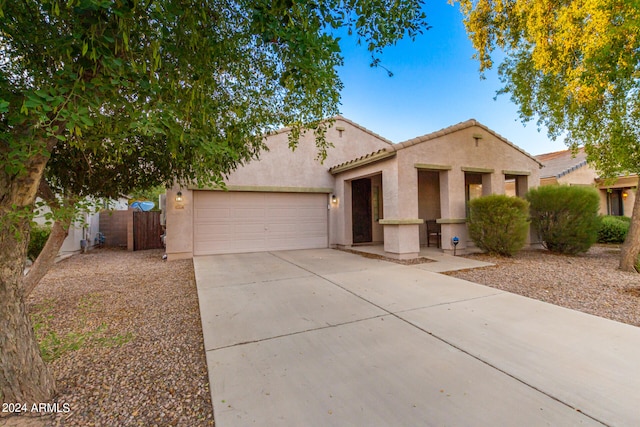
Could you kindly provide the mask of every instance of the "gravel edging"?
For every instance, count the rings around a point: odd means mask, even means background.
[[[131,252],[113,249],[95,249],[86,254],[80,254],[56,264],[28,299],[29,310],[36,320],[46,324],[40,331],[41,336],[53,330],[60,339],[83,337],[83,344],[79,350],[63,352],[61,357],[49,363],[57,382],[59,407],[67,403],[70,411],[47,415],[45,426],[212,426],[214,422],[197,295],[192,260],[162,261],[162,250]]]
[[[445,274],[568,308],[636,326],[640,326],[640,277],[637,273],[625,272],[618,269],[620,252],[620,247],[611,245],[595,245],[587,253],[574,256],[557,255],[541,249],[522,250],[510,258],[481,254],[468,255],[469,258],[492,263],[495,266],[445,273]]]

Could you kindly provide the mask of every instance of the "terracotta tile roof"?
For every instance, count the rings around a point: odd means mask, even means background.
[[[541,172],[541,178],[545,178],[552,177],[559,178],[580,168],[587,165],[586,154],[583,148],[579,148],[575,154],[570,150],[566,150],[538,155],[536,157],[544,166]]]
[[[339,164],[331,167],[329,170],[330,173],[335,174],[357,167],[372,163],[391,157],[395,156],[395,151],[392,147],[388,148],[380,149],[376,151],[357,158]]]

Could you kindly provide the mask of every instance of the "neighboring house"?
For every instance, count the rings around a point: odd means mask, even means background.
[[[64,241],[59,252],[59,256],[65,256],[82,251],[81,241],[86,241],[87,249],[95,245],[97,236],[100,229],[99,213],[90,214],[88,213],[82,213],[79,221],[72,223],[67,237]],[[117,200],[113,200],[105,204],[105,208],[117,210],[124,210],[128,209],[127,199],[123,197]],[[47,220],[45,216],[50,211],[48,207],[44,206],[38,210],[34,222],[43,225],[51,222],[51,220]],[[41,198],[36,201],[41,202]]]
[[[538,186],[540,162],[484,125],[472,120],[399,144],[395,144],[347,119],[338,116],[333,127],[327,131],[327,139],[334,144],[324,164],[315,161],[316,151],[312,134],[304,136],[295,151],[289,150],[286,129],[266,138],[269,151],[262,153],[260,159],[238,168],[226,180],[227,190],[175,187],[167,192],[167,254],[170,259],[187,258],[197,255],[352,246],[362,244],[382,244],[388,256],[403,259],[415,258],[427,240],[425,220],[437,220],[441,228],[442,250],[453,252],[452,237],[459,237],[458,253],[463,253],[472,246],[466,229],[466,208],[468,199],[494,193],[522,196],[530,188]]]
[[[600,178],[598,172],[587,163],[585,150],[581,147],[575,154],[570,150],[542,154],[535,157],[545,166],[541,171],[540,185],[556,185],[560,184],[573,185],[586,185],[593,186],[599,190],[600,198],[600,213],[604,215],[631,216],[636,194],[638,179],[637,175],[623,176],[619,177],[613,182],[606,181]]]

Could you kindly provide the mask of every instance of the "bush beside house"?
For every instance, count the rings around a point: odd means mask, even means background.
[[[502,195],[489,195],[474,199],[469,202],[469,215],[468,228],[470,237],[479,248],[487,252],[507,256],[511,256],[521,249],[526,244],[528,229],[528,213],[529,205],[527,201],[519,198]]]
[[[621,216],[610,216],[609,215],[601,217],[601,224],[598,233],[598,243],[623,243],[627,235],[630,225],[630,218]]]
[[[598,232],[600,228],[599,204],[600,200],[597,190],[592,187],[559,185],[561,186],[544,186],[528,191],[526,198],[530,204],[531,224],[538,233],[544,247],[553,252],[568,254],[575,254],[585,252],[598,240]]]

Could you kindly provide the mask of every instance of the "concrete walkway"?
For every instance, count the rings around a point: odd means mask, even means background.
[[[269,426],[552,426],[596,425],[633,426],[640,422],[640,329],[428,271],[416,266],[405,266],[333,250],[314,250],[196,257],[194,261],[216,425],[220,427],[256,425]]]

